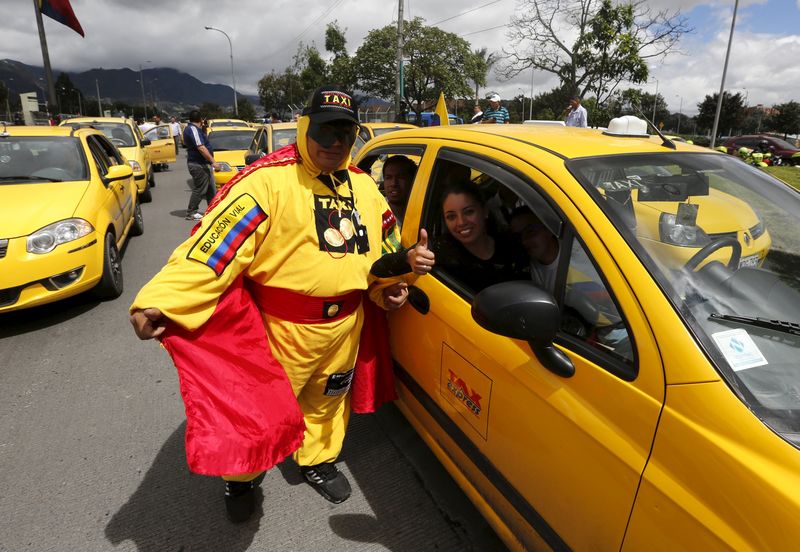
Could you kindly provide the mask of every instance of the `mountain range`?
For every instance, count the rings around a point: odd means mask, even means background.
[[[156,103],[165,109],[183,109],[209,102],[217,104],[224,108],[233,106],[233,89],[227,85],[204,83],[191,75],[172,68],[144,68],[141,72],[144,84],[144,93],[148,104]],[[60,73],[66,73],[76,89],[79,89],[85,98],[96,98],[98,86],[102,101],[109,103],[119,101],[134,105],[141,105],[143,95],[139,71],[127,68],[115,69],[96,68],[81,72],[62,71],[53,67],[53,78],[57,79]],[[0,63],[0,78],[13,94],[38,91],[46,97],[46,86],[43,67],[28,65],[11,59],[2,59]],[[257,96],[238,94],[256,105],[260,102]]]

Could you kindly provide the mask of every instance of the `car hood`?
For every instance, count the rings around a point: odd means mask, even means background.
[[[222,151],[218,151],[214,153],[215,161],[228,163],[233,166],[240,166],[245,164],[244,160],[248,150],[226,150]]]
[[[0,186],[0,226],[1,238],[11,238],[25,236],[51,223],[71,217],[75,212],[89,185],[88,181],[21,184],[7,184]]]
[[[747,203],[727,193],[711,188],[708,196],[692,196],[688,202],[698,205],[697,224],[708,233],[718,233],[735,231],[747,229],[758,223],[758,216]],[[654,211],[658,213],[664,212],[673,214],[677,213],[679,202],[659,202],[638,202],[638,208]]]
[[[131,160],[138,161],[137,156],[139,148],[135,146],[130,146],[128,147],[118,147],[119,150],[127,160]]]

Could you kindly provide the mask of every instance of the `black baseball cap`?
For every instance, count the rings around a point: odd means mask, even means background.
[[[333,86],[324,86],[315,90],[311,97],[309,104],[303,109],[302,114],[309,116],[312,123],[320,124],[336,120],[347,120],[357,124],[359,123],[358,114],[358,106],[356,101],[350,94],[339,87]]]

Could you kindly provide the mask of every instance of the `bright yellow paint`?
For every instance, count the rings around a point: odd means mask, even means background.
[[[83,181],[47,182],[34,181],[4,182],[0,186],[0,219],[8,222],[0,226],[0,239],[8,239],[8,246],[4,258],[0,259],[0,300],[10,290],[19,290],[18,299],[10,304],[0,301],[0,313],[48,303],[78,294],[94,287],[103,275],[104,245],[107,231],[112,232],[117,247],[121,248],[127,239],[133,225],[138,202],[132,171],[125,165],[111,168],[120,174],[112,181],[104,182],[86,142],[88,135],[103,135],[98,131],[87,128],[76,130],[66,127],[15,126],[6,128],[11,137],[21,136],[74,138],[79,141],[88,165],[89,180]],[[27,253],[27,237],[52,223],[71,218],[83,219],[92,225],[93,231],[82,237],[57,245],[50,253]],[[75,269],[82,269],[81,275],[72,282],[59,289],[47,280]],[[0,145],[5,138],[0,134]]]

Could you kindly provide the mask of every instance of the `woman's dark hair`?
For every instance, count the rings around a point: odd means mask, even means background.
[[[476,186],[470,182],[463,182],[459,181],[446,185],[441,194],[441,205],[443,206],[446,199],[449,195],[461,194],[471,197],[483,207],[484,207],[486,202],[477,186]]]

